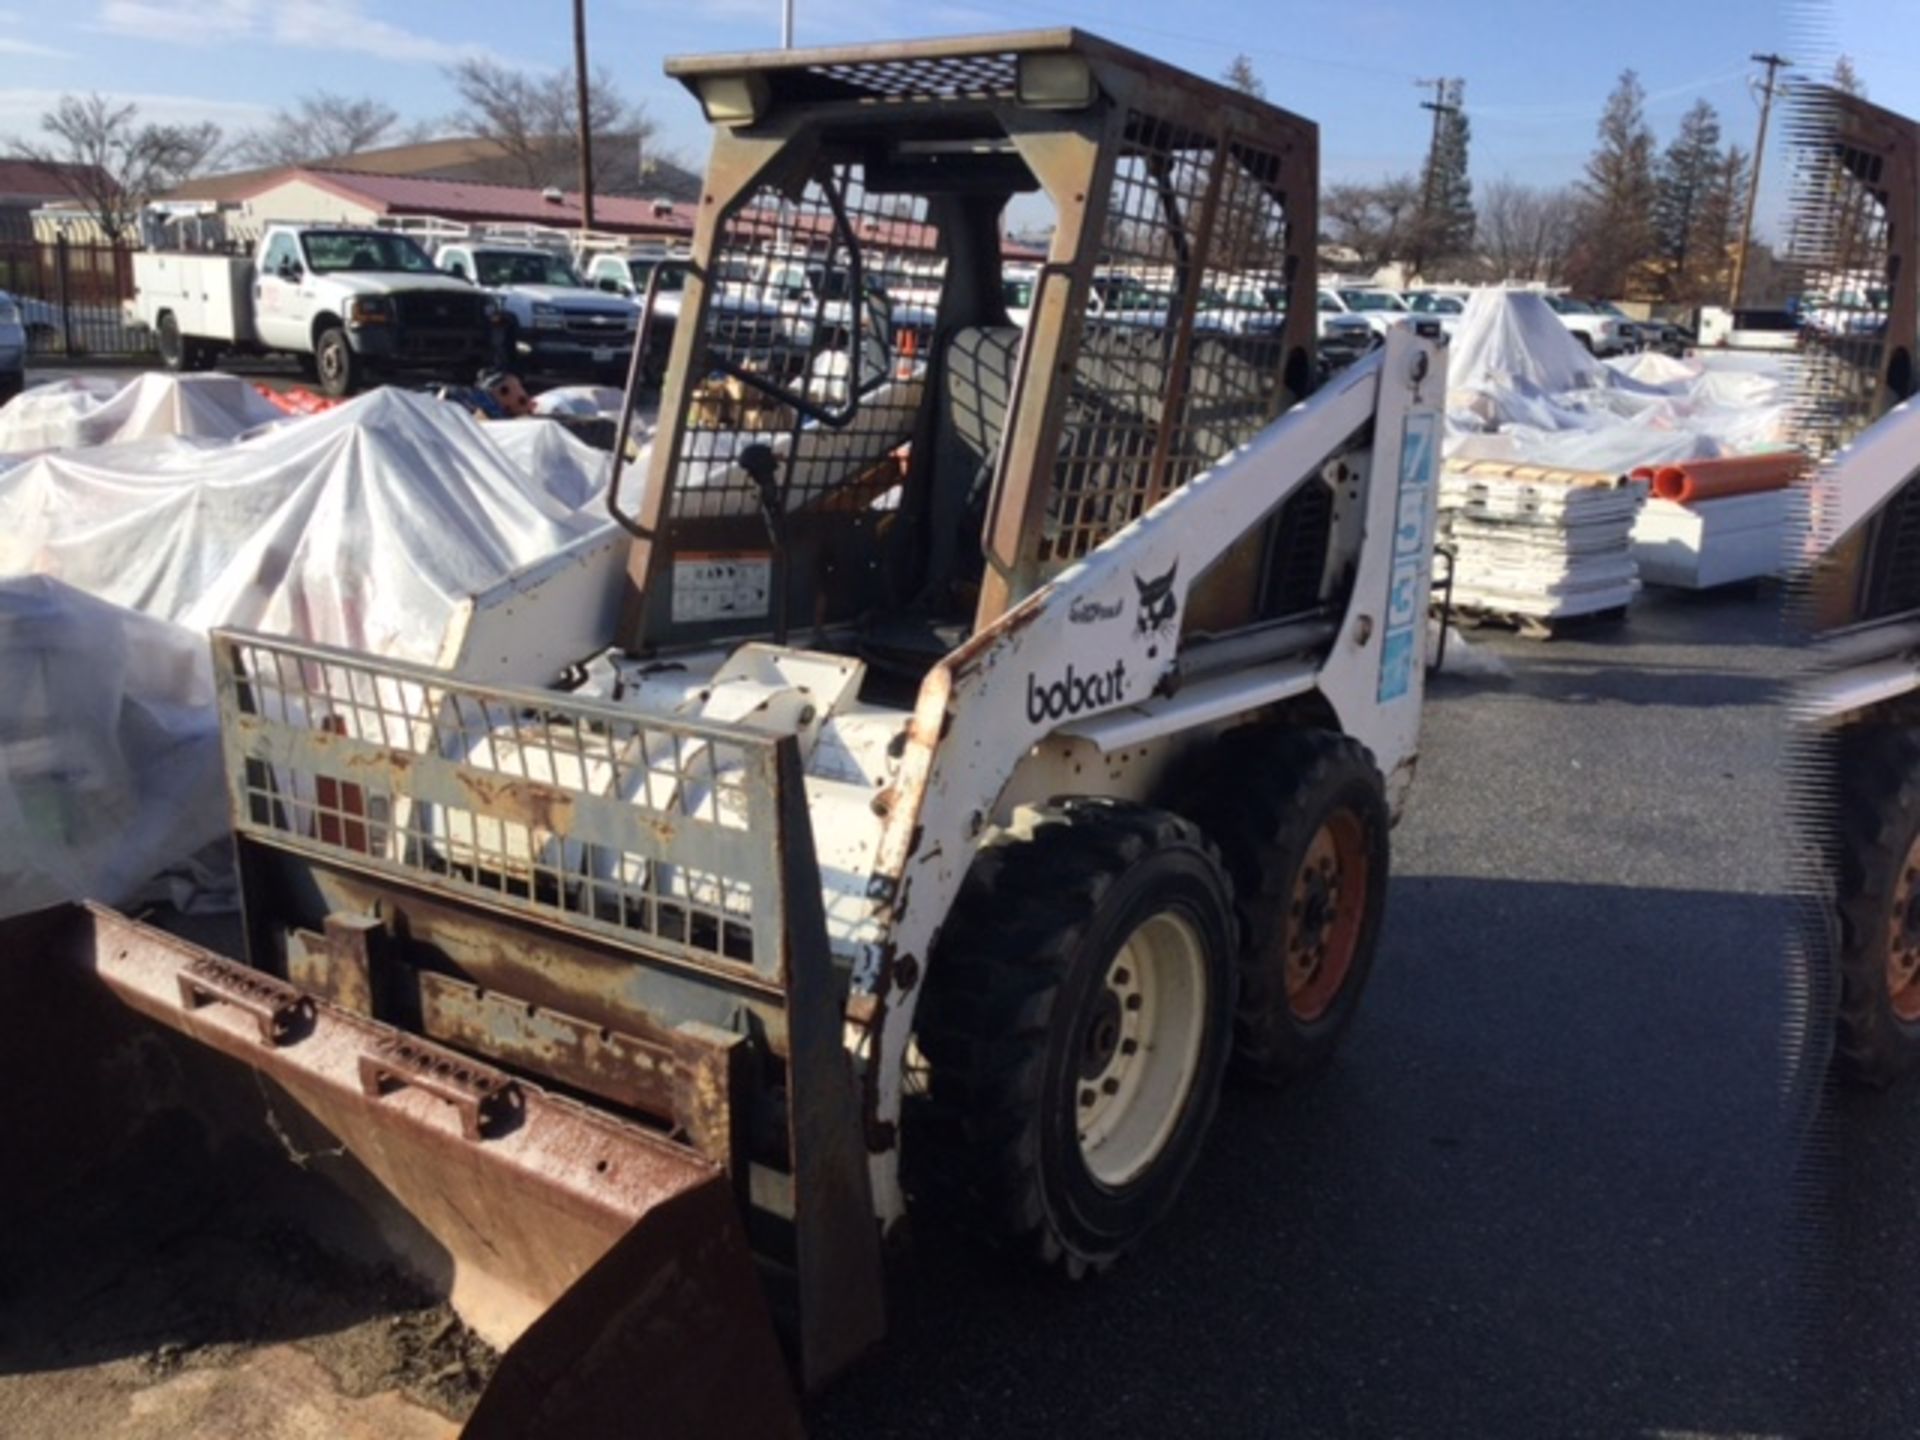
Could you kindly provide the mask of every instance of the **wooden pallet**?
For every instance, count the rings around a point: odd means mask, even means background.
[[[1479,606],[1455,605],[1453,612],[1455,622],[1463,628],[1496,628],[1514,631],[1523,638],[1544,641],[1577,637],[1611,629],[1624,622],[1629,608],[1625,605],[1574,616],[1551,618],[1505,611]]]

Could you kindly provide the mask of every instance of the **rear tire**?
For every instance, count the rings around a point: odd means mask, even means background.
[[[945,1209],[998,1242],[1076,1275],[1108,1265],[1171,1209],[1200,1152],[1216,1106],[1231,1037],[1235,939],[1231,885],[1214,852],[1193,824],[1164,812],[1101,800],[1067,800],[1031,811],[1028,823],[980,852],[943,931],[920,1011],[918,1042],[931,1070],[928,1092],[914,1111],[906,1155],[915,1198]]]
[[[363,379],[363,366],[353,350],[343,327],[325,329],[317,338],[314,351],[316,379],[321,392],[330,398],[343,399],[355,393]]]
[[[188,368],[188,343],[180,331],[176,317],[169,311],[158,316],[156,327],[156,345],[163,364],[168,371],[179,373]]]
[[[1357,1009],[1377,948],[1390,866],[1390,817],[1382,778],[1368,751],[1351,738],[1321,729],[1280,730],[1258,725],[1223,736],[1197,818],[1219,845],[1234,882],[1240,925],[1240,997],[1235,1029],[1234,1072],[1268,1086],[1281,1086],[1319,1070],[1330,1061]]]
[[[1882,1088],[1920,1065],[1920,734],[1905,729],[1873,728],[1845,736],[1838,761],[1839,797],[1839,1002],[1835,1062],[1839,1075],[1852,1083]]]

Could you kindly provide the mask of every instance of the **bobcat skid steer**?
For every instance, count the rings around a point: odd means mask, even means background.
[[[1822,217],[1811,316],[1802,338],[1809,447],[1826,460],[1811,490],[1813,666],[1800,698],[1806,717],[1831,744],[1824,754],[1833,771],[1822,791],[1838,956],[1836,1069],[1851,1081],[1883,1086],[1920,1063],[1920,411],[1912,403],[1920,341],[1920,124],[1843,93],[1821,91],[1814,106],[1815,155],[1809,171]]]
[[[609,493],[630,542],[607,576],[619,624],[567,651],[577,619],[530,587],[496,661],[545,655],[547,684],[515,685],[240,632],[214,636],[248,952],[221,957],[92,905],[43,915],[5,939],[11,1010],[51,1035],[70,1010],[106,999],[260,1074],[312,1113],[405,1213],[466,1318],[506,1351],[470,1435],[765,1434],[793,1427],[793,1385],[817,1387],[882,1337],[882,1242],[916,1203],[948,1209],[985,1236],[1075,1274],[1104,1267],[1171,1210],[1205,1137],[1228,1064],[1275,1085],[1323,1065],[1354,1013],[1381,927],[1390,823],[1415,771],[1446,352],[1437,325],[1407,327],[1313,394],[1317,130],[1294,115],[1080,33],[1056,31],[671,62],[713,125],[713,148],[648,473]],[[1024,326],[1008,317],[1002,271],[1007,218],[1053,222]],[[1285,316],[1235,314],[1241,273],[1286,277]],[[41,1089],[76,1057],[111,1058],[85,1031],[41,1050]],[[781,272],[777,319],[723,298]],[[51,1154],[94,1132],[70,1116],[35,1140]],[[1089,304],[1095,280],[1132,297],[1124,307]]]

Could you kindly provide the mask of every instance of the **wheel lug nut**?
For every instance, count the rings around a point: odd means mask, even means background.
[[[1116,1094],[1119,1088],[1119,1081],[1115,1078],[1110,1077],[1102,1082],[1102,1089],[1105,1094],[1110,1095]]]
[[[1130,1011],[1137,1011],[1141,1009],[1143,1004],[1142,997],[1137,994],[1132,994],[1126,997],[1125,1002],[1126,1008]]]
[[[1084,1107],[1093,1105],[1097,1098],[1096,1092],[1092,1088],[1082,1089],[1080,1096],[1080,1104]]]
[[[1113,983],[1117,985],[1127,985],[1130,981],[1130,973],[1124,966],[1113,970]]]
[[[1133,1055],[1138,1051],[1139,1047],[1138,1042],[1132,1039],[1126,1039],[1121,1044],[1120,1050],[1123,1055]]]

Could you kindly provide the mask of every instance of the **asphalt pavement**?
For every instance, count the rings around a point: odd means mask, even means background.
[[[1769,1436],[1813,1434],[1830,1399],[1802,1384],[1811,1291],[1822,1288],[1792,1195],[1804,1109],[1789,1060],[1821,1064],[1782,941],[1788,921],[1777,683],[1789,666],[1771,590],[1645,599],[1619,627],[1546,643],[1480,631],[1468,639],[1511,667],[1505,680],[1439,679],[1429,696],[1415,797],[1398,832],[1384,943],[1362,1012],[1331,1072],[1281,1096],[1230,1088],[1205,1157],[1174,1216],[1109,1276],[1073,1285],[986,1255],[964,1240],[921,1229],[914,1270],[897,1284],[889,1343],[810,1409],[816,1437],[951,1436]],[[1911,1327],[1887,1340],[1883,1364],[1902,1365]],[[1912,1199],[1920,1158],[1888,1192]]]

